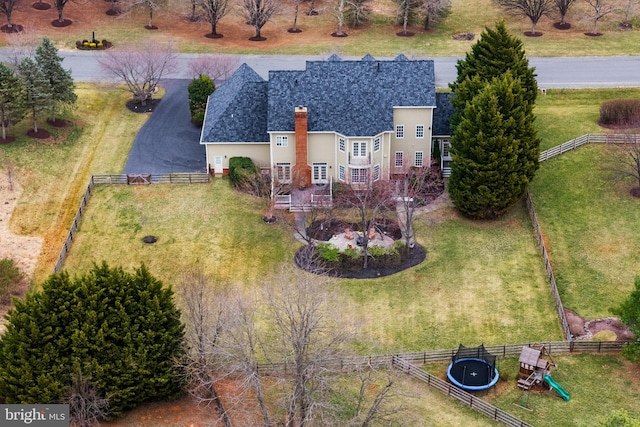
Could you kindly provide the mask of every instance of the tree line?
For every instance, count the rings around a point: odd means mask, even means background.
[[[29,134],[39,136],[38,121],[42,113],[48,113],[50,123],[56,123],[56,116],[61,109],[71,107],[76,103],[75,85],[70,70],[65,70],[62,66],[63,57],[59,56],[57,49],[46,36],[36,49],[33,56],[29,55],[15,58],[11,64],[0,63],[0,120],[2,127],[2,139],[7,140],[6,128],[10,125],[20,122],[23,118],[28,117],[32,123],[32,130]]]

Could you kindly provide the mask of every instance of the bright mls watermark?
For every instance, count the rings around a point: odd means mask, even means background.
[[[38,404],[33,405],[25,404],[9,404],[7,405],[0,405],[0,426],[4,427],[23,426],[27,425],[41,427],[69,427],[70,423],[69,418],[69,404],[54,404],[50,405]]]

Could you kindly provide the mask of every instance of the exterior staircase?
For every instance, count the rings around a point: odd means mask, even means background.
[[[537,374],[538,373],[534,372],[525,379],[526,378],[522,378],[518,380],[517,385],[521,390],[526,391],[530,390],[533,386],[537,380]]]

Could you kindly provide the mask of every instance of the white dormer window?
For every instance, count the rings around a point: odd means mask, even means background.
[[[416,125],[416,138],[422,139],[423,137],[424,139],[424,125]]]
[[[396,137],[397,139],[401,139],[404,138],[404,125],[396,125]]]
[[[276,136],[276,146],[279,147],[288,147],[288,136]]]

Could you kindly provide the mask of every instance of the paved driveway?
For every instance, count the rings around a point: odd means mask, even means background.
[[[141,174],[145,173],[162,174],[174,172],[206,172],[205,148],[199,144],[200,129],[191,123],[188,102],[187,86],[191,80],[186,79],[162,80],[162,85],[166,89],[166,93],[156,109],[138,133],[135,140],[124,169],[124,174]]]

